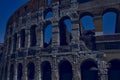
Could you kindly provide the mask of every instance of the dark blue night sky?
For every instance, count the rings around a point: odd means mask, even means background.
[[[9,18],[15,11],[17,9],[22,5],[28,1],[29,0],[0,0],[0,42],[1,44],[4,40],[4,36],[6,27],[6,24]]]
[[[4,38],[6,26],[7,22],[9,18],[15,11],[17,9],[28,1],[30,0],[0,0],[0,43],[3,43],[4,42]],[[113,34],[115,31],[116,19],[116,15],[117,17],[116,13],[112,12],[110,12],[106,14],[103,16],[103,33],[106,34]],[[92,29],[96,26],[94,26],[94,21],[92,17],[86,16],[81,19],[82,25],[83,27],[88,29]],[[71,26],[70,23],[70,21],[66,21],[68,22],[65,22],[68,27],[69,24],[69,28]],[[49,36],[47,34],[49,33],[46,33],[47,36],[46,40],[47,39],[51,36]],[[48,31],[51,30],[50,28]]]

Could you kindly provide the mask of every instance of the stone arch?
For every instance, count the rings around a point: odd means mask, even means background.
[[[82,63],[80,69],[81,67],[81,79],[84,80],[98,80],[98,69],[97,64],[94,60],[90,59],[86,59],[88,60],[84,60]]]
[[[13,51],[16,51],[17,43],[17,33],[14,34],[13,46]]]
[[[17,66],[17,80],[22,80],[22,79],[23,74],[22,76],[23,71],[22,73],[23,69],[22,63],[19,63]]]
[[[53,17],[53,12],[52,8],[47,8],[46,10],[45,8],[44,15],[43,17],[45,18],[43,19],[47,19]]]
[[[41,69],[42,73],[41,71],[42,76],[42,80],[52,80],[52,74],[51,65],[49,61],[45,61],[41,63]]]
[[[80,28],[81,32],[80,30],[81,35],[81,39],[85,42],[86,46],[91,50],[96,50],[96,44],[95,31],[94,21],[93,17],[94,17],[91,13],[87,12],[80,14],[80,22],[81,28],[80,26],[81,30]]]
[[[27,65],[27,79],[30,80],[34,80],[35,78],[35,64],[33,62],[29,62]]]
[[[10,67],[10,71],[9,80],[14,80],[14,64],[11,64]]]
[[[82,31],[87,30],[95,30],[94,21],[93,16],[94,18],[93,14],[92,14],[88,12],[83,12],[85,13],[80,14],[80,23],[82,30],[81,28]]]
[[[102,17],[103,25],[103,32],[104,34],[108,34],[119,33],[120,32],[119,28],[120,30],[120,27],[116,24],[118,24],[118,19],[119,13],[117,9],[113,8],[109,8],[105,10],[104,10],[102,14],[103,19]],[[109,30],[106,29],[110,28],[109,29]],[[109,18],[109,19],[108,20],[108,18]],[[112,25],[112,26],[111,27],[111,25]]]
[[[111,59],[113,60],[109,61],[109,65],[110,65],[108,69],[108,80],[120,80],[120,59]]]
[[[66,16],[62,17],[59,21],[59,30],[60,40],[60,44],[61,46],[68,45],[69,45],[70,41],[71,43],[72,35],[72,27],[71,20],[69,16]],[[68,20],[70,21],[67,21]]]
[[[47,46],[51,45],[52,41],[52,25],[51,21],[47,21],[44,25],[43,32],[43,38],[44,48],[49,47]]]
[[[33,47],[31,46],[36,46],[37,41],[36,36],[36,28],[37,26],[36,25],[32,25],[32,27],[30,29],[30,46]]]
[[[66,60],[64,60],[60,61],[60,63],[58,64],[59,74],[59,80],[72,80],[73,79],[73,75],[72,66],[70,62]]]
[[[20,32],[20,47],[25,47],[25,29],[22,29]]]

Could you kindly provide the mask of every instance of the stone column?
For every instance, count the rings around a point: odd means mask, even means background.
[[[52,80],[59,80],[59,74],[58,67],[57,60],[58,59],[54,58],[52,66],[52,70],[51,68],[52,72]]]
[[[40,27],[41,25],[40,30],[40,35],[39,33],[40,37],[40,47],[43,47],[43,22],[41,22]]]
[[[52,28],[52,46],[56,49],[53,51],[56,51],[58,46],[60,45],[60,38],[59,33],[58,20],[56,18],[54,21],[53,19]]]
[[[36,64],[36,80],[41,80],[41,72],[40,61],[41,60],[37,59]]]
[[[14,80],[17,80],[17,63],[15,61],[14,68]]]
[[[95,15],[94,18],[95,32],[95,35],[102,35],[103,33],[103,31],[102,26],[103,28],[102,23],[102,15]]]
[[[7,79],[8,80],[9,80],[10,76],[10,63],[8,63],[8,67],[7,76],[6,75]]]
[[[20,33],[18,31],[17,36],[17,40],[16,47],[16,51],[19,47],[20,49]]]
[[[73,63],[73,67],[72,70],[73,70],[73,80],[81,80],[81,71],[80,71],[80,65],[78,65],[78,62],[76,61]],[[77,60],[77,59],[76,59]]]
[[[23,73],[22,80],[27,80],[27,66],[26,59],[24,59],[23,66],[23,72],[22,70]]]
[[[30,29],[28,28],[26,29],[25,30],[25,46],[26,48],[30,47]]]

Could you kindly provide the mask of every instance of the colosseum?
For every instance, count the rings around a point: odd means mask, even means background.
[[[0,45],[0,80],[120,80],[120,0],[30,0],[25,4],[18,9],[9,19],[7,25],[4,43]],[[103,26],[103,16],[110,13],[114,13],[116,15],[115,26],[115,30],[114,34],[105,34]],[[86,16],[93,19],[94,27],[90,29],[86,29],[86,27],[82,24],[82,20],[80,20]],[[107,30],[110,31],[109,26],[107,26]],[[89,24],[89,20],[88,21]]]

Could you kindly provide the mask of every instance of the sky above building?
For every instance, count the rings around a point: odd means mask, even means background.
[[[4,42],[4,38],[6,27],[7,22],[10,17],[20,6],[24,4],[28,1],[30,0],[0,0],[0,43],[3,43]]]

